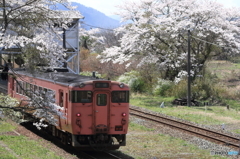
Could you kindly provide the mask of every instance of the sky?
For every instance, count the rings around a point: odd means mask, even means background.
[[[109,16],[112,15],[113,15],[117,8],[114,6],[122,4],[123,1],[126,1],[124,0],[69,0],[72,1],[77,2],[88,7],[90,7],[95,9]],[[224,6],[229,7],[235,6],[236,7],[240,7],[240,0],[214,0],[216,1],[223,4]],[[131,0],[134,1],[140,1],[138,0]]]

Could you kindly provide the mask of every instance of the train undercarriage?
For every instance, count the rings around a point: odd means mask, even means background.
[[[116,134],[112,135],[99,133],[100,134],[90,135],[77,135],[71,134],[67,132],[64,132],[58,129],[54,126],[49,126],[48,131],[50,131],[52,135],[60,139],[62,143],[66,145],[70,145],[78,149],[83,150],[94,150],[99,151],[108,150],[112,150],[119,149],[120,146],[125,146],[126,144],[126,134]]]

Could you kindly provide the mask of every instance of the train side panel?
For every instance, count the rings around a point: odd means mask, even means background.
[[[68,102],[68,93],[69,91],[67,87],[61,85],[55,84],[51,82],[26,76],[21,76],[21,78],[18,78],[14,79],[13,77],[9,76],[8,85],[8,93],[10,96],[15,98],[19,100],[23,99],[27,99],[27,94],[29,93],[33,93],[33,91],[46,90],[51,90],[54,92],[55,96],[55,103],[65,108],[62,112],[66,115],[66,119],[61,119],[58,117],[55,118],[59,121],[57,127],[58,129],[62,129],[71,132],[72,130],[72,125],[68,124],[67,120],[68,121],[71,122],[71,107]],[[23,101],[23,105],[28,103],[24,102]],[[22,87],[25,91],[24,91],[20,88]]]

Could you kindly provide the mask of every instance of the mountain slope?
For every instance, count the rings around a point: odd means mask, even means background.
[[[105,28],[110,29],[115,28],[120,26],[120,22],[119,21],[107,16],[101,12],[94,9],[90,7],[87,7],[81,4],[76,2],[72,2],[72,6],[77,6],[76,10],[78,10],[84,17],[85,18],[79,21],[83,22],[81,25],[81,26],[86,29],[89,29],[97,27]],[[58,5],[59,10],[67,10],[66,8],[60,5]]]

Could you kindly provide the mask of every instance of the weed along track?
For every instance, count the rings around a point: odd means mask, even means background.
[[[134,116],[148,120],[155,122],[159,124],[162,124],[177,130],[183,131],[190,134],[207,140],[230,147],[236,150],[239,150],[240,140],[239,138],[226,134],[218,132],[208,129],[204,128],[191,124],[186,121],[187,122],[181,121],[176,120],[178,119],[172,119],[166,116],[162,115],[157,115],[147,112],[141,110],[136,108],[130,107],[130,114]]]

